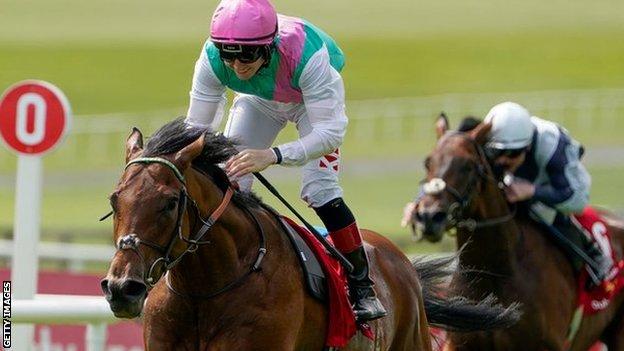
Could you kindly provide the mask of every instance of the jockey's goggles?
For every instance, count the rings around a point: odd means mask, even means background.
[[[224,62],[228,63],[232,63],[237,59],[240,63],[247,64],[253,63],[263,56],[264,50],[264,45],[247,45],[233,44],[215,43],[215,45],[219,51],[220,57]]]
[[[502,156],[504,156],[508,158],[516,158],[520,156],[522,154],[527,151],[527,147],[521,147],[523,148],[511,149],[502,149],[490,148],[486,148],[486,152],[488,156],[492,159],[496,159]]]

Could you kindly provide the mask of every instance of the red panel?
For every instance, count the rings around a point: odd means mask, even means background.
[[[38,293],[45,294],[84,295],[102,296],[100,285],[101,276],[82,274],[51,272],[40,272],[38,282]],[[69,326],[63,325],[43,326],[37,325],[35,332],[35,339],[38,344],[42,335],[50,333],[53,346],[52,350],[65,350],[86,351],[84,342],[85,340],[86,326]],[[107,332],[107,348],[114,347],[114,351],[136,351],[143,350],[142,327],[139,322],[126,321],[109,326]],[[5,280],[10,280],[10,271],[6,269],[0,269],[0,279]]]

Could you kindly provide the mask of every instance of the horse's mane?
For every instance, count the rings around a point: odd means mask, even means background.
[[[226,137],[220,133],[215,133],[208,127],[193,126],[184,122],[184,117],[179,117],[158,129],[149,139],[143,153],[143,157],[150,157],[164,155],[168,155],[179,151],[203,135],[205,141],[205,145],[201,155],[197,157],[193,160],[193,167],[199,171],[210,176],[214,180],[218,187],[224,190],[231,184],[226,174],[217,164],[224,162],[232,156],[237,153],[235,141]],[[233,201],[239,206],[252,207],[259,207],[262,203],[261,199],[251,191],[236,191],[233,197]]]

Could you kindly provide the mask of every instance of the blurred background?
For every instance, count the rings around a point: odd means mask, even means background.
[[[386,234],[408,252],[418,253],[453,250],[452,238],[437,245],[414,243],[408,230],[399,226],[403,205],[414,197],[423,174],[422,161],[434,144],[433,120],[441,110],[446,112],[454,125],[465,115],[483,116],[493,104],[511,99],[525,105],[535,115],[562,123],[588,150],[585,162],[593,177],[592,202],[624,214],[624,136],[624,1],[595,1],[409,0],[273,1],[280,13],[303,17],[322,28],[336,39],[348,58],[344,72],[350,126],[343,146],[342,181],[346,198],[362,226]],[[0,91],[18,81],[29,78],[48,80],[66,92],[75,114],[74,125],[64,144],[46,157],[42,225],[42,241],[89,244],[108,244],[111,251],[111,221],[98,222],[98,217],[109,211],[108,198],[124,166],[123,146],[132,126],[137,126],[148,136],[164,123],[185,113],[194,63],[207,36],[211,16],[217,1],[113,0],[95,1],[73,0],[0,0]],[[16,157],[3,147],[0,151],[0,235],[4,240],[12,237]],[[320,222],[299,198],[299,171],[275,166],[265,174],[314,223]],[[101,272],[107,267],[103,262],[44,260],[43,268],[65,268]],[[256,184],[256,189],[266,202],[280,208],[275,200]],[[290,126],[281,134],[280,141],[294,139],[294,128]]]

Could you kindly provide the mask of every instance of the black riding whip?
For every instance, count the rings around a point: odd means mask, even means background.
[[[323,236],[294,209],[281,195],[277,190],[265,177],[258,172],[253,172],[254,176],[275,196],[289,209],[322,244],[333,257],[340,261],[347,271],[349,273],[353,272],[354,268],[352,264],[333,246]]]

